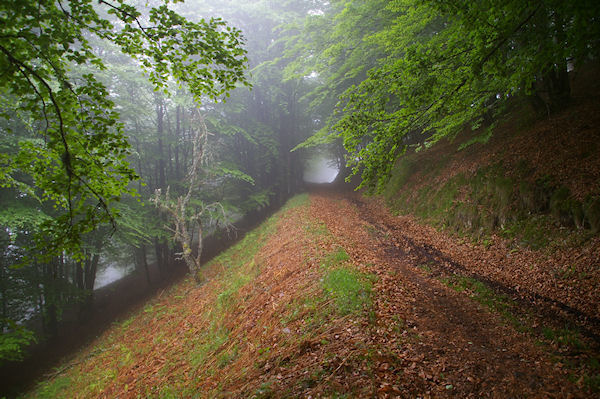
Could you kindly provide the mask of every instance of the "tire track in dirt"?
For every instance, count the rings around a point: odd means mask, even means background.
[[[382,218],[378,218],[369,211],[364,202],[353,196],[350,201],[356,206],[364,220],[374,226],[380,231],[386,232],[391,236],[381,243],[387,246],[390,256],[408,261],[414,266],[427,265],[433,268],[441,276],[456,275],[463,275],[474,279],[493,289],[496,294],[503,294],[544,318],[563,325],[577,325],[581,334],[594,341],[594,346],[600,347],[600,318],[588,315],[569,305],[521,287],[518,290],[472,271],[444,254],[433,246],[425,243],[419,244],[396,227],[383,222]]]
[[[498,315],[493,314],[467,297],[450,289],[434,278],[426,276],[416,269],[401,246],[380,233],[366,241],[363,233],[357,239],[358,231],[372,224],[373,215],[366,215],[346,196],[330,192],[320,192],[312,196],[322,218],[335,235],[345,236],[346,248],[355,261],[361,261],[361,253],[371,253],[372,270],[381,278],[375,285],[377,325],[372,331],[374,341],[393,352],[396,359],[392,376],[384,370],[377,373],[378,382],[381,388],[378,397],[447,396],[470,397],[587,397],[566,379],[567,372],[555,365],[534,344],[530,338],[506,325]],[[403,341],[399,348],[390,348],[388,335],[381,333],[386,325],[390,325],[399,312],[407,325],[402,335],[412,337]],[[385,308],[394,303],[394,312]]]

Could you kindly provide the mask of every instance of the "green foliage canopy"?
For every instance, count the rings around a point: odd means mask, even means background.
[[[544,2],[512,0],[459,1],[449,0],[396,0],[385,2],[366,2],[362,0],[333,0],[330,11],[340,16],[362,15],[364,20],[370,17],[380,23],[376,32],[364,30],[358,44],[372,47],[367,54],[377,57],[375,64],[360,81],[348,88],[339,98],[335,117],[329,122],[329,130],[342,137],[355,173],[362,173],[363,185],[372,191],[381,190],[386,183],[395,161],[406,149],[409,144],[420,143],[428,146],[444,137],[452,136],[466,127],[490,126],[511,98],[518,96],[536,96],[549,112],[560,108],[568,98],[567,62],[577,66],[598,55],[600,32],[598,17],[600,10],[597,2],[589,0],[570,2],[554,0]],[[312,62],[320,74],[335,76],[336,71],[353,71],[352,51],[356,46],[343,48],[343,40],[328,41],[345,36],[334,30],[328,37],[321,38],[316,44],[329,43],[328,53],[344,55],[332,67]],[[312,18],[336,20],[336,16],[326,14]],[[347,38],[358,33],[347,30]],[[309,41],[306,46],[317,48]],[[363,60],[372,64],[372,58]],[[385,9],[385,18],[380,17]]]
[[[124,54],[131,56],[146,72],[157,90],[164,89],[171,78],[187,85],[197,102],[205,96],[216,99],[240,83],[246,84],[244,73],[247,61],[240,31],[215,18],[192,23],[168,8],[170,4],[177,1],[164,0],[144,14],[123,0],[99,0],[97,6],[90,0],[7,0],[0,3],[0,18],[2,26],[0,37],[0,94],[4,99],[0,115],[6,121],[21,120],[16,131],[13,123],[8,123],[0,130],[2,142],[12,142],[0,155],[0,187],[17,189],[21,195],[52,203],[57,212],[52,219],[43,223],[39,236],[45,239],[40,243],[50,256],[65,250],[76,255],[80,250],[80,237],[102,223],[113,223],[119,212],[112,206],[123,194],[132,192],[127,185],[138,177],[126,160],[130,150],[109,92],[93,73],[76,73],[91,67],[101,71],[106,68],[90,39],[95,37],[116,44]],[[11,135],[20,137],[18,143],[10,140]]]

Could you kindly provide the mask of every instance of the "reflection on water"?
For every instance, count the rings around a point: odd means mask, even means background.
[[[331,162],[332,161],[322,156],[315,156],[307,161],[307,164],[305,168],[303,177],[305,182],[310,183],[330,183],[334,180],[338,173],[338,169],[335,167],[330,165]]]

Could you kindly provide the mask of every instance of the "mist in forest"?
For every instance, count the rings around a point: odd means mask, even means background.
[[[333,182],[339,171],[333,160],[324,155],[315,155],[307,159],[303,177],[304,181],[308,183],[313,183],[320,184]]]
[[[115,262],[110,262],[103,265],[99,269],[97,273],[96,280],[94,286],[94,290],[102,288],[108,285],[125,277],[131,273],[135,271],[135,264],[123,264]]]
[[[583,2],[548,2],[533,7],[529,2],[494,2],[494,7],[475,7],[473,2],[360,0],[233,0],[65,1],[3,0],[0,4],[3,33],[0,44],[0,306],[0,361],[20,362],[32,344],[65,341],[85,328],[88,334],[108,323],[101,313],[115,315],[125,307],[117,299],[108,310],[99,306],[101,295],[137,293],[138,300],[186,275],[203,284],[203,254],[222,247],[237,235],[237,222],[261,219],[312,183],[325,184],[360,170],[361,187],[370,193],[383,192],[390,181],[401,155],[427,149],[439,141],[471,129],[475,135],[467,144],[487,143],[499,116],[521,97],[536,113],[550,115],[570,102],[569,74],[598,55],[597,6]],[[595,207],[586,205],[573,211],[578,215]]]
[[[32,170],[6,168],[9,183],[0,188],[0,326],[7,339],[17,338],[24,349],[35,340],[62,337],[61,325],[95,323],[95,297],[106,294],[104,288],[120,280],[149,292],[174,280],[184,269],[197,278],[203,251],[212,252],[202,243],[223,247],[219,240],[229,240],[239,220],[261,216],[266,209],[275,209],[304,188],[304,182],[327,183],[338,173],[326,156],[313,156],[311,149],[292,150],[322,127],[331,107],[309,107],[309,96],[321,83],[311,67],[302,72],[294,71],[294,57],[287,56],[281,40],[291,34],[285,27],[317,13],[314,2],[230,1],[224,2],[197,0],[168,6],[195,25],[197,32],[221,31],[219,38],[208,45],[182,31],[178,40],[197,53],[183,61],[178,53],[148,42],[145,50],[162,49],[166,64],[183,67],[203,58],[216,60],[209,68],[219,69],[225,78],[212,74],[192,75],[203,72],[203,64],[187,72],[188,81],[178,82],[172,69],[150,78],[156,65],[143,69],[136,58],[123,53],[115,36],[126,22],[109,13],[105,2],[73,11],[115,25],[100,36],[79,25],[76,16],[61,22],[83,33],[90,51],[84,58],[74,54],[80,46],[50,30],[46,39],[58,45],[56,52],[44,57],[45,43],[18,38],[3,39],[7,65],[17,62],[22,73],[6,78],[1,96],[0,146],[6,159],[19,158],[22,165],[36,165]],[[18,31],[38,31],[62,11],[40,15],[32,1],[29,8],[2,6]],[[139,26],[149,25],[149,11],[163,2],[155,0],[134,5],[140,10]],[[54,87],[70,87],[69,99],[49,107],[48,97],[57,98]],[[87,113],[89,121],[79,118],[80,111],[71,108],[76,102],[99,113]],[[180,213],[174,204],[184,200],[186,211]],[[69,125],[47,128],[58,120],[68,121]],[[49,158],[37,157],[25,141]],[[140,41],[149,40],[142,31],[138,31]],[[90,58],[95,57],[104,65],[101,69]],[[129,290],[121,283],[113,289]],[[23,325],[15,330],[13,320]],[[72,170],[82,175],[73,179]],[[84,141],[90,148],[79,147]]]

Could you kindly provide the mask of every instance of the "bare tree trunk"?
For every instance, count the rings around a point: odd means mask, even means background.
[[[162,280],[166,277],[165,274],[165,265],[166,257],[164,253],[164,247],[162,241],[155,237],[154,242],[154,246],[156,258],[157,269],[158,269],[161,280]]]
[[[136,267],[143,269],[147,280],[148,285],[150,286],[152,285],[146,253],[146,247],[143,243],[139,248],[135,248]]]
[[[76,275],[78,288],[83,291],[84,298],[79,308],[78,319],[80,323],[85,323],[90,319],[94,300],[94,286],[100,257],[99,248],[95,254],[90,251],[85,251],[85,258],[77,268]]]
[[[4,333],[5,322],[8,318],[8,313],[6,293],[6,285],[8,277],[5,272],[5,268],[2,256],[0,258],[0,296],[2,300],[2,318],[0,321],[0,331]]]
[[[99,260],[99,254],[95,253],[97,254],[93,254],[89,262],[86,262],[86,267],[87,265],[85,276],[86,282],[85,280],[86,289],[93,291],[96,277]]]
[[[158,96],[156,96],[156,103],[157,125],[158,147],[158,163],[157,167],[158,171],[158,186],[162,189],[166,188],[165,164],[163,143],[164,129],[164,107],[162,99]]]
[[[184,261],[190,273],[199,284],[202,280],[200,275],[201,259],[203,247],[203,230],[201,218],[206,211],[218,209],[225,220],[225,210],[219,202],[208,205],[203,205],[198,209],[190,210],[190,202],[200,180],[200,173],[202,166],[207,164],[211,156],[208,150],[208,133],[206,125],[198,110],[195,110],[192,121],[196,128],[193,140],[193,153],[192,164],[188,172],[188,189],[185,196],[179,196],[175,203],[170,200],[170,187],[167,187],[164,197],[160,189],[156,190],[155,196],[152,200],[156,206],[169,214],[174,225],[174,229],[171,229],[174,234],[174,240],[181,245],[182,251],[179,255]],[[195,253],[192,248],[195,228],[198,228],[198,242]]]

